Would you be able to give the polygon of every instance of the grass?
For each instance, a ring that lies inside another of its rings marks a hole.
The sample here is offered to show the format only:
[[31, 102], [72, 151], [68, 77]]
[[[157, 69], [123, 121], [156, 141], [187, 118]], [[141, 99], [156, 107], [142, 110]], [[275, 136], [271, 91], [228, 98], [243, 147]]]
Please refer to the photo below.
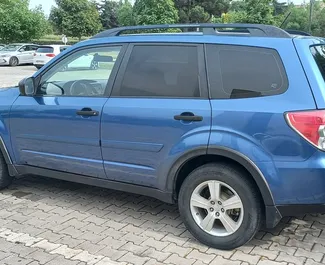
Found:
[[[61, 41], [62, 37], [61, 35], [57, 35], [51, 34], [53, 35], [46, 35], [43, 37], [39, 39], [35, 39], [31, 42], [42, 45], [59, 44], [63, 44], [62, 39]], [[80, 39], [73, 37], [67, 37], [68, 39], [68, 45], [72, 45], [80, 41], [78, 40]], [[85, 40], [89, 39], [89, 37], [82, 37], [81, 40]]]

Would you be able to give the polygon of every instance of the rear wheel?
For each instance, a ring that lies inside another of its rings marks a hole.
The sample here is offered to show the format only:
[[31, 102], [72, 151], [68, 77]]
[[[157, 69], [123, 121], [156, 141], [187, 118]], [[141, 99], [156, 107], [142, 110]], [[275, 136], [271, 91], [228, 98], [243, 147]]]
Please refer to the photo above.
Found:
[[19, 61], [17, 57], [11, 57], [9, 61], [9, 65], [13, 67], [18, 65], [19, 63]]
[[179, 207], [180, 213], [188, 230], [201, 242], [211, 247], [226, 250], [233, 249], [243, 245], [253, 238], [260, 226], [261, 222], [261, 205], [259, 196], [254, 186], [241, 171], [226, 164], [219, 163], [205, 165], [193, 171], [185, 180], [181, 188], [179, 196]]
[[9, 174], [8, 169], [8, 167], [3, 156], [1, 152], [0, 153], [0, 189], [3, 189], [7, 187], [11, 184], [12, 180], [12, 178]]

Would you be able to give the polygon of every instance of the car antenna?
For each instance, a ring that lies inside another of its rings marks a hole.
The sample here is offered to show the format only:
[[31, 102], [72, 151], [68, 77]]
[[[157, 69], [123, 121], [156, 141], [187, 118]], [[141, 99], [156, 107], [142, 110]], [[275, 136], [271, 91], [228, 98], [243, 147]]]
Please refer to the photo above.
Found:
[[282, 23], [281, 22], [280, 28], [283, 29], [283, 27], [286, 23], [291, 14], [292, 11], [289, 11], [289, 12], [286, 16]]

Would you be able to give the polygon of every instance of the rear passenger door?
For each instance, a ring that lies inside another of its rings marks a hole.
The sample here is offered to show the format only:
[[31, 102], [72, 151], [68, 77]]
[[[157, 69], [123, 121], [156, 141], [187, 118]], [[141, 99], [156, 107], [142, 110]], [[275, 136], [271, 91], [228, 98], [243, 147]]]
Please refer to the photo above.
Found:
[[106, 175], [110, 179], [148, 186], [157, 187], [159, 182], [158, 177], [163, 170], [169, 167], [181, 155], [187, 151], [200, 147], [207, 147], [211, 123], [211, 109], [208, 97], [206, 76], [205, 71], [203, 46], [194, 44], [172, 44], [168, 43], [154, 44], [130, 44], [116, 80], [111, 96], [105, 105], [103, 110], [101, 132], [102, 153]]

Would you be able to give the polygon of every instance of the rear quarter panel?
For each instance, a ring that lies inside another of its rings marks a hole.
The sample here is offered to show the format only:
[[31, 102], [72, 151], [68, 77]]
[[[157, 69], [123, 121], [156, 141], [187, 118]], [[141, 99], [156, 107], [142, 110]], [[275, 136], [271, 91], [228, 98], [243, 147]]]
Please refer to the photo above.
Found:
[[310, 197], [309, 191], [301, 191], [301, 185], [308, 185], [309, 181], [306, 176], [310, 172], [308, 168], [297, 170], [299, 164], [307, 160], [317, 151], [288, 126], [285, 119], [285, 113], [289, 111], [315, 109], [315, 104], [311, 90], [291, 39], [267, 39], [255, 38], [249, 39], [231, 38], [227, 39], [223, 38], [219, 43], [226, 44], [246, 45], [250, 46], [272, 48], [278, 51], [285, 67], [289, 83], [288, 90], [283, 94], [272, 96], [252, 98], [219, 100], [215, 99], [211, 100], [212, 110], [212, 128], [209, 147], [225, 147], [241, 153], [254, 163], [262, 172], [276, 204], [296, 203], [298, 197]]

